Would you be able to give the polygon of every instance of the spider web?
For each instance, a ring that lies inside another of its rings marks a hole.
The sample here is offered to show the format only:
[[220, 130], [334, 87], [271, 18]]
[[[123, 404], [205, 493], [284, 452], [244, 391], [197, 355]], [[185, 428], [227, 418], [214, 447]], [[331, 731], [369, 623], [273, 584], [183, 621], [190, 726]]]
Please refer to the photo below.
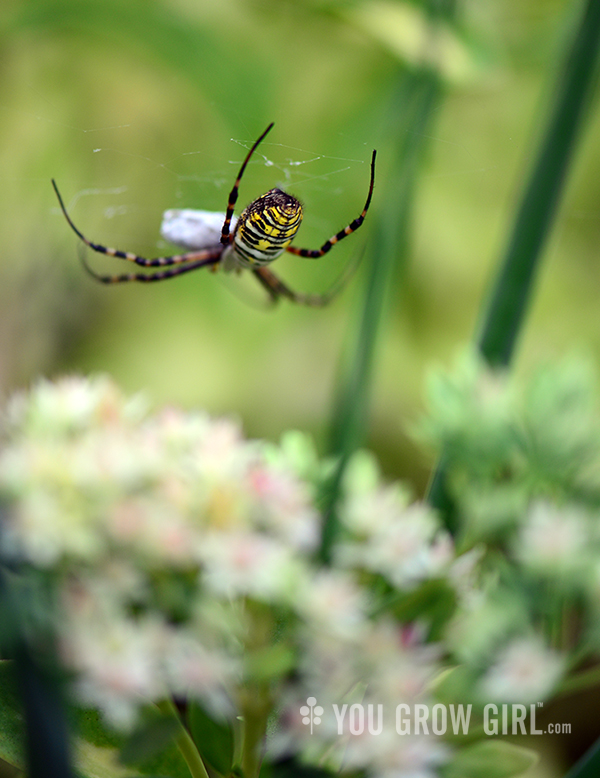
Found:
[[[213, 167], [216, 151], [209, 157], [205, 148], [184, 151], [166, 160], [125, 151], [118, 141], [120, 133], [131, 129], [132, 123], [84, 129], [70, 128], [85, 135], [109, 134], [112, 142], [89, 149], [99, 156], [128, 157], [129, 163], [115, 186], [102, 188], [91, 186], [65, 195], [66, 205], [74, 220], [90, 240], [126, 251], [134, 251], [148, 258], [177, 253], [176, 244], [161, 238], [159, 231], [164, 211], [187, 209], [224, 213], [228, 196], [243, 159], [259, 133], [253, 119], [252, 128], [244, 137], [229, 138], [230, 153]], [[241, 183], [236, 215], [249, 203], [268, 190], [277, 187], [297, 197], [304, 205], [304, 221], [293, 245], [315, 249], [354, 219], [362, 209], [368, 186], [371, 147], [366, 141], [355, 156], [334, 156], [280, 142], [276, 138], [281, 129], [278, 125], [254, 152]], [[297, 291], [316, 293], [327, 291], [364, 250], [366, 234], [362, 232], [343, 242], [320, 262], [300, 260], [285, 254], [276, 261], [275, 271]], [[488, 171], [478, 166], [466, 146], [432, 135], [431, 146], [446, 155], [451, 149], [458, 168], [442, 173], [424, 173], [422, 179], [449, 175], [470, 176], [476, 182]], [[141, 244], [134, 224], [139, 223], [139, 212], [147, 212], [147, 225], [143, 234], [156, 236], [155, 242]], [[156, 198], [149, 198], [140, 186], [139, 182], [161, 191], [161, 210], [156, 210]], [[90, 233], [90, 219], [101, 224], [100, 234]], [[172, 195], [164, 203], [164, 191]], [[126, 218], [138, 214], [138, 220]], [[383, 162], [380, 154], [378, 166]]]
[[[330, 156], [272, 141], [267, 138], [255, 152], [242, 179], [236, 215], [240, 213], [244, 206], [269, 189], [276, 187], [292, 193], [305, 205], [304, 227], [295, 243], [307, 248], [317, 248], [336, 232], [354, 219], [362, 209], [368, 187], [370, 150], [365, 148], [365, 159]], [[187, 151], [165, 163], [142, 155], [126, 155], [167, 174], [173, 181], [173, 197], [162, 217], [179, 213], [185, 208], [192, 216], [199, 211], [213, 211], [210, 205], [217, 203], [214, 211], [223, 216], [229, 193], [244, 157], [255, 139], [231, 138], [231, 145], [239, 149], [239, 154], [231, 155], [220, 168], [207, 171], [201, 174], [193, 172], [194, 165], [188, 158], [198, 156], [206, 160], [206, 150]], [[82, 201], [99, 197], [103, 200], [100, 217], [108, 222], [118, 218], [119, 229], [127, 215], [142, 206], [124, 202], [131, 189], [125, 184], [107, 188], [91, 187], [79, 190], [66, 199], [67, 208], [77, 224], [81, 224], [83, 210], [93, 210], [92, 206], [84, 207]], [[285, 255], [277, 260], [277, 266], [293, 272], [294, 265], [308, 264], [320, 291], [326, 291], [337, 279], [352, 258], [348, 249], [340, 252], [338, 247], [324, 263], [305, 262]], [[157, 242], [152, 246], [143, 247], [143, 256], [151, 257], [176, 253], [172, 246], [184, 246], [184, 250], [206, 247], [210, 241], [195, 245], [176, 239], [179, 229], [163, 230], [163, 240], [158, 237], [161, 217], [156, 220]], [[111, 247], [123, 250], [133, 250], [140, 244], [126, 245], [128, 240], [117, 235], [117, 230], [107, 230], [99, 237], [82, 230], [89, 239], [102, 244], [105, 235], [115, 232], [109, 239]], [[310, 207], [313, 199], [334, 201], [344, 214], [335, 221], [320, 209]], [[355, 168], [360, 166], [364, 171], [364, 181], [359, 191], [348, 183], [347, 172], [355, 179]], [[112, 145], [92, 149], [95, 154], [125, 154]], [[120, 125], [110, 130], [124, 129], [128, 125]], [[214, 244], [218, 244], [219, 234], [215, 234]], [[107, 196], [111, 204], [106, 205]]]

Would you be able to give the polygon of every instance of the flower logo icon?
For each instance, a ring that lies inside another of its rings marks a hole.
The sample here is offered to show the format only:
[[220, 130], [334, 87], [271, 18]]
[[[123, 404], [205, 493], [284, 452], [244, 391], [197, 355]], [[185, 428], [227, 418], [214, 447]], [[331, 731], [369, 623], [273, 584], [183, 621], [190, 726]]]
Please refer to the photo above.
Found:
[[312, 696], [307, 698], [307, 705], [302, 706], [300, 709], [300, 713], [303, 717], [301, 722], [306, 725], [310, 725], [310, 733], [313, 734], [313, 724], [318, 726], [321, 722], [321, 717], [324, 712], [323, 706], [316, 705], [317, 699]]

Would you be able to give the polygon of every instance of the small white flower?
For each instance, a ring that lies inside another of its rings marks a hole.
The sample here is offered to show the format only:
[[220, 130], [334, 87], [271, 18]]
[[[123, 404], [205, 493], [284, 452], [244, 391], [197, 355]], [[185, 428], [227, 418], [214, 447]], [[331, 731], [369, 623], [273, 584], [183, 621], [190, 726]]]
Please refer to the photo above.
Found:
[[196, 469], [202, 478], [207, 480], [234, 479], [242, 476], [246, 468], [248, 461], [253, 455], [252, 447], [242, 439], [240, 426], [235, 422], [228, 419], [217, 419], [211, 421], [205, 428], [202, 436], [197, 440], [193, 450], [193, 455]]
[[7, 418], [10, 426], [18, 426], [26, 430], [28, 434], [40, 437], [72, 434], [95, 425], [120, 423], [124, 420], [138, 421], [145, 415], [146, 403], [139, 397], [126, 402], [115, 384], [105, 376], [98, 376], [91, 380], [76, 376], [64, 377], [56, 383], [45, 380], [40, 381], [29, 394], [19, 393], [8, 403]]
[[173, 506], [163, 500], [157, 495], [147, 494], [122, 500], [111, 506], [106, 515], [106, 531], [112, 541], [123, 547], [127, 548], [141, 561], [148, 560], [154, 565], [190, 565], [195, 563], [197, 555], [198, 538], [191, 525]]
[[309, 631], [314, 630], [315, 634], [323, 631], [330, 635], [355, 639], [366, 621], [367, 602], [364, 593], [349, 574], [332, 570], [324, 570], [298, 581], [294, 599], [295, 607], [306, 622]]
[[557, 507], [549, 503], [540, 501], [532, 506], [521, 530], [515, 549], [515, 554], [524, 564], [552, 575], [580, 573], [589, 559], [588, 549], [591, 538], [588, 519], [581, 510], [573, 506]]
[[258, 463], [251, 467], [248, 474], [249, 486], [257, 501], [254, 520], [257, 526], [262, 526], [300, 550], [311, 551], [316, 547], [320, 536], [319, 516], [310, 502], [311, 495], [308, 486], [297, 478], [294, 474], [283, 467]]
[[369, 491], [365, 490], [358, 491], [348, 490], [346, 498], [342, 504], [340, 513], [342, 520], [349, 530], [355, 534], [367, 537], [384, 529], [394, 524], [402, 513], [407, 507], [409, 502], [407, 493], [397, 484], [379, 486]]
[[161, 669], [162, 658], [167, 645], [165, 627], [154, 618], [133, 620], [119, 617], [114, 611], [109, 618], [103, 618], [103, 614], [92, 608], [88, 613], [79, 610], [77, 619], [69, 618], [68, 623], [63, 625], [63, 655], [69, 667], [79, 673], [77, 691], [82, 703], [100, 707], [108, 718], [118, 726], [132, 726], [137, 708], [149, 700], [161, 699], [167, 691]]
[[203, 538], [199, 552], [203, 565], [203, 579], [208, 587], [216, 594], [231, 597], [247, 595], [268, 601], [279, 602], [288, 601], [291, 597], [298, 580], [303, 573], [300, 561], [294, 557], [292, 551], [279, 542], [263, 534], [248, 532], [237, 532], [219, 533], [212, 531]]
[[541, 639], [535, 637], [514, 639], [499, 653], [494, 663], [481, 679], [479, 686], [481, 699], [505, 702], [516, 702], [529, 703], [543, 700], [554, 688], [565, 670], [565, 660], [563, 656], [545, 646]]
[[[371, 497], [368, 512], [372, 518], [369, 533], [354, 540], [340, 543], [336, 551], [336, 558], [343, 567], [362, 567], [385, 576], [393, 586], [405, 588], [419, 581], [440, 573], [452, 561], [453, 549], [449, 535], [438, 532], [438, 522], [434, 513], [426, 506], [418, 503], [405, 507], [399, 502], [394, 490], [385, 489], [380, 491]], [[370, 498], [365, 496], [361, 500], [363, 511]]]
[[389, 700], [393, 707], [402, 701], [412, 703], [421, 697], [426, 693], [428, 685], [438, 670], [438, 659], [440, 651], [436, 645], [422, 643], [424, 630], [417, 625], [403, 626], [387, 619], [376, 622], [371, 622], [361, 642], [360, 651], [361, 662], [368, 670], [370, 678], [370, 695], [380, 700]]
[[187, 628], [172, 628], [165, 654], [166, 679], [170, 690], [176, 695], [189, 696], [201, 699], [211, 711], [218, 715], [231, 714], [232, 704], [231, 698], [236, 685], [241, 677], [241, 667], [240, 662], [229, 656], [224, 649], [209, 649], [202, 644], [202, 636]]

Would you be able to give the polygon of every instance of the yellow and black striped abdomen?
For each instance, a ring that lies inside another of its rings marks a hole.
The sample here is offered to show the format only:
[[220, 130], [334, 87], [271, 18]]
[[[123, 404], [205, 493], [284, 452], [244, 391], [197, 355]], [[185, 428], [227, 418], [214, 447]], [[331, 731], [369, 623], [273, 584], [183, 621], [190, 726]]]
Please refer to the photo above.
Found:
[[302, 206], [298, 200], [278, 189], [273, 189], [250, 204], [243, 212], [238, 221], [233, 240], [233, 251], [239, 262], [246, 267], [267, 265], [282, 254], [290, 244], [301, 223], [302, 217]]

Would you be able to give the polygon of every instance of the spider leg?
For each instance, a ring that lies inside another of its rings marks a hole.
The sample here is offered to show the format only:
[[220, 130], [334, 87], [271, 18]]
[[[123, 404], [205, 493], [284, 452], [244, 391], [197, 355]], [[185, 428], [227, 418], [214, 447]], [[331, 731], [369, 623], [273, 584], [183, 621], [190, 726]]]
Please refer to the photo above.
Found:
[[274, 125], [273, 121], [255, 142], [248, 153], [241, 167], [232, 189], [230, 193], [226, 213], [225, 220], [223, 224], [221, 235], [221, 243], [225, 245], [229, 244], [230, 240], [230, 225], [236, 203], [238, 198], [240, 182], [246, 167], [255, 150], [270, 131]]
[[280, 297], [284, 297], [295, 303], [313, 307], [324, 307], [338, 294], [341, 289], [339, 282], [328, 292], [321, 295], [300, 294], [295, 292], [288, 287], [271, 271], [265, 267], [256, 267], [251, 270], [257, 279], [269, 294], [273, 302], [277, 302]]
[[[221, 245], [215, 248], [158, 258], [147, 259], [130, 252], [125, 252], [94, 243], [87, 239], [74, 224], [67, 211], [55, 181], [52, 178], [52, 184], [56, 194], [62, 211], [68, 223], [77, 236], [94, 251], [113, 257], [133, 262], [144, 267], [157, 267], [175, 265], [183, 263], [203, 261], [208, 259], [212, 261], [215, 251], [223, 252]], [[95, 276], [100, 279], [100, 276]]]
[[140, 273], [134, 273], [111, 275], [101, 275], [97, 273], [90, 267], [82, 254], [80, 258], [85, 270], [96, 280], [104, 284], [112, 284], [130, 282], [134, 281], [141, 282], [148, 282], [159, 281], [175, 277], [194, 270], [207, 266], [216, 266], [220, 260], [222, 253], [222, 247], [220, 246], [212, 251], [212, 256], [210, 251], [198, 252], [207, 255], [204, 258], [193, 261], [185, 265], [178, 265], [169, 269], [148, 274]]
[[374, 150], [372, 155], [371, 164], [371, 171], [370, 182], [367, 199], [363, 210], [359, 216], [346, 227], [328, 240], [317, 250], [297, 248], [293, 246], [288, 246], [285, 250], [291, 253], [306, 258], [318, 258], [328, 253], [335, 244], [355, 231], [361, 226], [363, 222], [370, 205], [374, 187], [375, 167], [376, 151]]
[[268, 293], [272, 303], [277, 303], [281, 295], [286, 296], [286, 291], [292, 294], [276, 276], [271, 271], [263, 272], [266, 268], [256, 268], [252, 271], [255, 276], [261, 285]]

